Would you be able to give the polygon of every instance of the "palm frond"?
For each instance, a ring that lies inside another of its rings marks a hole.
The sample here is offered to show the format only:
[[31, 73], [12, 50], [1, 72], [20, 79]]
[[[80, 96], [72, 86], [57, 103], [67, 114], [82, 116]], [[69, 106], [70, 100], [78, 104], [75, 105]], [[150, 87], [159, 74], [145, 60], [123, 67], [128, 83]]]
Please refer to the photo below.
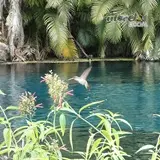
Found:
[[[81, 8], [82, 6], [82, 8], [87, 5], [91, 5], [92, 4], [92, 0], [77, 0], [77, 6], [79, 8]], [[75, 0], [75, 1], [76, 1], [76, 0]]]
[[91, 17], [90, 8], [80, 8], [76, 14], [79, 19], [82, 23], [85, 22], [83, 23], [87, 22], [91, 22]]
[[45, 2], [45, 0], [25, 0], [25, 4], [26, 2], [29, 6], [33, 7], [34, 6], [40, 7], [38, 6], [44, 6]]
[[150, 36], [146, 36], [143, 42], [144, 44], [144, 48], [143, 46], [144, 50], [143, 48], [144, 52], [151, 51], [153, 48], [153, 44], [151, 39]]
[[134, 2], [134, 0], [121, 0], [121, 4], [124, 4], [128, 9]]
[[53, 13], [48, 13], [44, 15], [44, 22], [46, 26], [50, 39], [50, 43], [52, 48], [58, 52], [56, 53], [61, 53], [62, 49], [66, 46], [66, 44], [68, 37], [68, 33], [69, 33], [66, 25], [64, 24], [63, 23], [62, 19], [59, 18], [59, 16]]
[[84, 0], [85, 5], [91, 5], [92, 4], [92, 0]]
[[145, 15], [149, 13], [148, 12], [154, 9], [157, 5], [157, 1], [155, 0], [140, 0], [140, 5], [141, 3], [142, 10]]
[[94, 35], [93, 36], [92, 32], [94, 29], [93, 27], [92, 30], [90, 29], [81, 28], [78, 32], [78, 34], [77, 38], [81, 45], [85, 47], [89, 47], [95, 45], [96, 42], [95, 38], [96, 39]]
[[68, 59], [73, 59], [78, 58], [78, 52], [75, 44], [73, 40], [74, 39], [68, 39], [66, 43], [66, 45], [62, 50], [62, 54], [63, 58]]
[[117, 1], [118, 0], [99, 0], [94, 2], [92, 7], [91, 12], [92, 21], [96, 24], [103, 20], [103, 19], [105, 15], [106, 14], [116, 5]]
[[[47, 3], [46, 8], [56, 8], [64, 1], [62, 0], [47, 0]], [[41, 0], [39, 0], [39, 1], [40, 1]]]
[[105, 26], [106, 34], [106, 38], [113, 43], [116, 43], [120, 41], [122, 37], [122, 29], [120, 23], [116, 22], [117, 21], [113, 21], [109, 23], [106, 23], [106, 28]]
[[33, 14], [33, 18], [35, 19], [36, 26], [38, 30], [39, 29], [43, 27], [44, 26], [44, 22], [43, 18], [45, 14], [45, 10], [41, 7], [40, 8], [36, 8], [36, 9]]
[[160, 23], [160, 4], [158, 4], [158, 6], [153, 10], [153, 14], [154, 20], [156, 23]]
[[148, 35], [153, 39], [155, 36], [155, 27], [153, 14], [150, 12], [146, 18], [146, 21], [148, 26], [143, 28], [143, 30], [144, 36]]
[[106, 39], [106, 22], [107, 21], [103, 20], [98, 24], [96, 26], [96, 30], [98, 38], [100, 42], [100, 44], [104, 44], [104, 43]]
[[85, 6], [84, 0], [77, 0], [76, 2], [77, 8], [80, 8]]
[[66, 0], [62, 2], [58, 7], [58, 12], [60, 17], [64, 19], [64, 21], [68, 22], [72, 16], [71, 15], [71, 14], [74, 10], [73, 0]]
[[140, 46], [142, 37], [140, 33], [142, 33], [138, 30], [140, 29], [134, 28], [130, 28], [129, 33], [130, 31], [130, 35], [128, 32], [129, 35], [128, 36], [131, 44], [132, 52], [133, 54], [137, 52], [138, 51], [140, 51]]
[[27, 12], [23, 12], [22, 17], [23, 15], [23, 25], [26, 26], [27, 25], [33, 20], [33, 16], [31, 11]]

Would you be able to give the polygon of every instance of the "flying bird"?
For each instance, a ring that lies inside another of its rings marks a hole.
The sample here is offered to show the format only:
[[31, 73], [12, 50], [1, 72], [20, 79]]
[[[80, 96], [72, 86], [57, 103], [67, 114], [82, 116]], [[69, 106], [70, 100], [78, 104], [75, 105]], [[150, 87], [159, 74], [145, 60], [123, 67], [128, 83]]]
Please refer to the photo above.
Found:
[[90, 72], [92, 67], [90, 67], [85, 70], [84, 71], [80, 77], [76, 76], [74, 76], [74, 77], [67, 80], [74, 80], [81, 84], [82, 85], [84, 85], [86, 89], [89, 89], [90, 87], [86, 79], [87, 79], [88, 76]]

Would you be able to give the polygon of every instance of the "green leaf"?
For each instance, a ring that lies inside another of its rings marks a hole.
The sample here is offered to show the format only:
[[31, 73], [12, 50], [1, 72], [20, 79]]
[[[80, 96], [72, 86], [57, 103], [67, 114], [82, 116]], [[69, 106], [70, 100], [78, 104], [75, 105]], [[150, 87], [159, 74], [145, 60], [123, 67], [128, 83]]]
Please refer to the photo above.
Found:
[[66, 45], [68, 38], [69, 32], [67, 26], [68, 25], [64, 23], [64, 22], [59, 16], [54, 13], [48, 13], [44, 15], [44, 22], [46, 26], [48, 34], [49, 34], [51, 47], [55, 50], [57, 55], [60, 56], [61, 56], [61, 53], [63, 49]]
[[40, 128], [39, 126], [40, 130], [40, 134], [39, 138], [42, 142], [44, 139], [44, 131], [45, 129], [43, 124], [40, 124]]
[[98, 0], [97, 2], [96, 0], [94, 4], [93, 2], [91, 13], [92, 21], [96, 24], [97, 24], [104, 19], [105, 14], [107, 14], [112, 8], [112, 6], [113, 8], [115, 4], [116, 6], [117, 0]]
[[14, 135], [20, 131], [21, 131], [25, 132], [23, 131], [29, 127], [27, 126], [23, 126], [18, 128], [14, 131]]
[[6, 95], [1, 89], [0, 92], [1, 95]]
[[85, 159], [87, 160], [90, 152], [89, 151], [92, 144], [93, 143], [95, 134], [91, 134], [91, 135], [88, 140], [86, 150], [86, 158]]
[[75, 113], [75, 111], [69, 108], [62, 108], [61, 111], [66, 111], [71, 113]]
[[150, 11], [156, 7], [158, 3], [157, 2], [156, 0], [140, 0], [141, 5], [142, 9], [142, 11], [146, 14], [150, 12], [148, 11]]
[[89, 157], [90, 159], [92, 155], [97, 149], [97, 148], [101, 142], [102, 138], [99, 138], [95, 141], [94, 142], [91, 149], [90, 153], [90, 157]]
[[62, 136], [64, 136], [66, 124], [66, 119], [64, 114], [62, 113], [59, 118], [60, 127], [61, 127]]
[[7, 148], [8, 149], [0, 150], [0, 155], [2, 155], [9, 152], [11, 150]]
[[36, 137], [36, 133], [35, 133], [33, 128], [29, 128], [26, 132], [26, 142], [29, 142], [32, 138], [32, 142], [35, 143], [36, 143], [37, 139]]
[[63, 141], [60, 134], [58, 133], [58, 129], [52, 128], [54, 127], [50, 127], [44, 131], [44, 135], [47, 136], [53, 134], [51, 133], [55, 133], [59, 138], [62, 144], [63, 144]]
[[120, 118], [115, 119], [118, 121], [120, 121], [124, 123], [129, 126], [131, 130], [133, 130], [132, 126], [125, 120]]
[[71, 0], [64, 0], [66, 1], [62, 0], [64, 1], [58, 6], [58, 11], [59, 17], [63, 19], [63, 21], [67, 23], [68, 21], [69, 23], [69, 19], [72, 17], [71, 12], [73, 12], [74, 8], [74, 7]]
[[8, 106], [5, 110], [5, 111], [10, 110], [18, 110], [18, 107], [16, 106]]
[[111, 133], [105, 130], [101, 130], [102, 133], [108, 141], [108, 142], [112, 142], [113, 139], [112, 138]]
[[93, 34], [93, 29], [95, 28], [91, 27], [93, 28], [88, 28], [88, 31], [86, 27], [83, 28], [79, 29], [77, 36], [77, 38], [80, 44], [85, 47], [90, 47], [91, 45], [95, 45], [95, 38]]
[[[81, 155], [84, 159], [85, 157], [85, 152], [78, 151], [74, 151], [73, 153]], [[80, 160], [85, 160], [83, 159], [77, 159]]]
[[107, 132], [111, 133], [111, 125], [109, 121], [107, 120], [109, 119], [104, 119], [103, 121], [106, 131], [109, 131]]
[[47, 0], [47, 3], [46, 8], [55, 8], [59, 6], [63, 1], [64, 0]]
[[23, 116], [15, 116], [10, 118], [7, 120], [10, 121], [20, 118], [23, 118]]
[[9, 128], [5, 128], [3, 131], [4, 140], [8, 149], [10, 149], [12, 140], [11, 131], [11, 129]]
[[79, 113], [79, 114], [85, 109], [94, 105], [99, 104], [105, 101], [103, 99], [102, 101], [98, 101], [90, 103], [80, 108]]
[[70, 131], [69, 135], [70, 143], [72, 151], [73, 151], [73, 136], [72, 135], [73, 131], [72, 133], [73, 127], [74, 122], [78, 119], [74, 119], [76, 120], [73, 120], [70, 127]]
[[152, 149], [155, 147], [152, 145], [146, 145], [142, 147], [137, 151], [136, 150], [136, 154], [142, 151]]
[[119, 135], [115, 129], [112, 129], [114, 137], [115, 137], [115, 141], [118, 148], [120, 144], [120, 139]]
[[123, 2], [121, 3], [125, 3], [124, 4], [128, 9], [134, 2], [134, 0], [126, 0], [128, 1], [124, 0], [120, 0]]
[[106, 23], [106, 29], [105, 27], [106, 34], [106, 38], [113, 43], [117, 43], [121, 40], [122, 36], [122, 29], [120, 23], [119, 23], [115, 21], [111, 21], [110, 23]]

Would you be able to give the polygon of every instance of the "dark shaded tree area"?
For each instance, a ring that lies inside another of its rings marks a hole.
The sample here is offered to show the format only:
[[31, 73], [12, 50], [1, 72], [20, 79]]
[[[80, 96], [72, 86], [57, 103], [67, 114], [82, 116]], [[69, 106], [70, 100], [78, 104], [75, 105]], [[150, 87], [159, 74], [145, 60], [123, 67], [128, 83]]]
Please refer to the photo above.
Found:
[[[82, 0], [9, 0], [0, 0], [0, 59], [3, 60], [19, 61], [34, 60], [43, 60], [47, 58], [51, 55], [61, 59], [73, 59], [83, 57], [88, 57], [91, 53], [95, 57], [105, 58], [106, 57], [133, 57], [137, 60], [141, 59], [146, 60], [159, 60], [160, 56], [160, 39], [159, 35], [160, 19], [160, 2], [156, 0]], [[142, 24], [141, 28], [137, 24]]]

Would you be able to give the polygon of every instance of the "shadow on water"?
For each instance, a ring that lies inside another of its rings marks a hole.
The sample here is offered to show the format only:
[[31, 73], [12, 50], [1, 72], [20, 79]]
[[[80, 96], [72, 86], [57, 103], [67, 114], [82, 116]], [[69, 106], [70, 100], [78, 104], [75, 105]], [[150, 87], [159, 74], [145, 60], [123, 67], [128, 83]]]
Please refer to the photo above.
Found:
[[[91, 87], [90, 91], [85, 90], [85, 88], [78, 84], [70, 84], [70, 89], [74, 89], [74, 97], [69, 97], [68, 101], [76, 111], [82, 106], [93, 101], [105, 100], [104, 104], [97, 107], [92, 107], [82, 113], [85, 117], [91, 112], [103, 112], [103, 110], [108, 109], [113, 112], [117, 112], [123, 115], [126, 120], [132, 125], [135, 133], [128, 137], [126, 141], [122, 142], [128, 150], [137, 150], [142, 144], [153, 143], [156, 141], [156, 137], [149, 133], [160, 131], [160, 119], [153, 117], [153, 114], [160, 114], [160, 103], [159, 99], [160, 93], [160, 63], [147, 63], [125, 62], [96, 62], [92, 63], [93, 68], [88, 78]], [[7, 95], [5, 97], [0, 97], [0, 105], [5, 107], [9, 105], [17, 105], [19, 97], [25, 90], [32, 92], [36, 92], [38, 98], [36, 103], [43, 103], [44, 108], [37, 111], [34, 119], [38, 120], [41, 119], [45, 119], [51, 105], [53, 104], [48, 94], [47, 87], [44, 83], [40, 83], [41, 77], [50, 70], [58, 74], [62, 79], [66, 80], [75, 75], [79, 75], [90, 65], [87, 63], [68, 63], [66, 64], [23, 64], [5, 65], [1, 65], [0, 72], [0, 87]], [[76, 136], [76, 145], [82, 148], [86, 140], [84, 142], [85, 136], [87, 139], [87, 132], [83, 131], [82, 129], [89, 127], [80, 121], [75, 125], [78, 129]], [[15, 126], [20, 125], [25, 122], [15, 122]], [[14, 116], [17, 113], [7, 113]], [[96, 120], [91, 120], [95, 125]], [[124, 125], [124, 129], [128, 129]], [[71, 119], [67, 122], [70, 123]]]

